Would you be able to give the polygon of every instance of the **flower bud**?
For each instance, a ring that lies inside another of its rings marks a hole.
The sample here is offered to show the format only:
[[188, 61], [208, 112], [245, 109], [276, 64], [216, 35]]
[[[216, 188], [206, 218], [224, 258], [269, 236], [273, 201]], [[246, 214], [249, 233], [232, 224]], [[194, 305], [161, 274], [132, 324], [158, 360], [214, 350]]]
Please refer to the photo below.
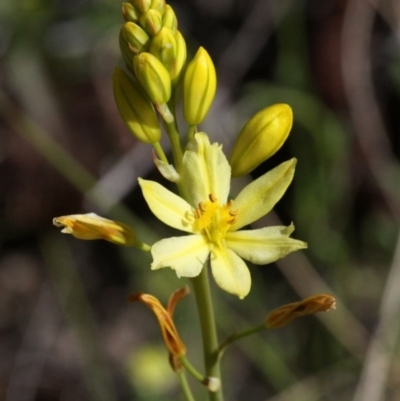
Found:
[[159, 11], [163, 13], [165, 9], [166, 5], [165, 0], [152, 0], [151, 2], [150, 9], [154, 9]]
[[155, 56], [164, 66], [168, 71], [170, 71], [174, 62], [176, 54], [176, 48], [177, 46], [175, 36], [172, 30], [168, 28], [164, 27], [152, 38], [149, 48], [149, 52]]
[[133, 61], [133, 65], [136, 77], [153, 102], [159, 105], [163, 105], [169, 101], [171, 94], [171, 80], [168, 71], [160, 61], [153, 55], [146, 52], [144, 52], [134, 57]]
[[149, 10], [151, 4], [151, 0], [131, 0], [131, 2], [135, 8], [139, 10], [141, 14]]
[[133, 81], [125, 74], [123, 70], [116, 68], [113, 74], [113, 83], [114, 97], [121, 116], [127, 127], [131, 132], [135, 138], [142, 142], [150, 144], [160, 141], [161, 136], [161, 131], [159, 126], [158, 119], [153, 106], [150, 100], [137, 83]]
[[291, 108], [286, 104], [275, 104], [262, 110], [257, 113], [244, 125], [237, 138], [229, 160], [232, 170], [232, 176], [242, 176], [250, 172], [264, 161], [273, 155], [283, 144], [287, 138], [292, 126], [293, 116]]
[[57, 217], [53, 219], [53, 224], [58, 227], [63, 227], [61, 233], [71, 234], [76, 238], [86, 240], [91, 240], [102, 239], [113, 243], [119, 245], [131, 246], [135, 244], [135, 233], [130, 227], [122, 223], [104, 218], [93, 213], [87, 214], [73, 215]]
[[159, 10], [151, 9], [141, 15], [140, 18], [140, 24], [147, 33], [152, 36], [156, 35], [160, 30], [162, 26], [162, 14]]
[[164, 11], [162, 25], [169, 28], [175, 32], [177, 30], [178, 24], [177, 18], [175, 13], [173, 9], [170, 5], [167, 4]]
[[139, 13], [131, 3], [124, 2], [122, 6], [122, 13], [124, 18], [126, 22], [138, 22], [139, 20]]
[[119, 35], [119, 44], [121, 53], [124, 61], [128, 69], [132, 72], [133, 72], [133, 58], [135, 54], [131, 49], [129, 44], [124, 34], [124, 27], [121, 27], [121, 29]]
[[122, 28], [122, 33], [129, 45], [130, 50], [136, 54], [140, 53], [149, 40], [149, 36], [147, 34], [140, 26], [135, 23], [131, 22], [126, 22]]
[[174, 62], [172, 67], [170, 71], [171, 80], [174, 87], [177, 85], [180, 80], [186, 61], [187, 54], [186, 43], [184, 38], [182, 34], [177, 30], [175, 34], [176, 42], [176, 53]]
[[209, 110], [215, 95], [216, 87], [216, 73], [214, 65], [206, 50], [202, 47], [200, 47], [193, 59], [187, 67], [183, 83], [183, 109], [184, 117], [189, 125], [196, 125], [202, 122], [206, 116]]
[[163, 27], [157, 35], [155, 35], [151, 42], [149, 49], [150, 53], [157, 57], [166, 68], [170, 75], [173, 86], [178, 82], [186, 60], [186, 43], [179, 31], [174, 32], [169, 28]]

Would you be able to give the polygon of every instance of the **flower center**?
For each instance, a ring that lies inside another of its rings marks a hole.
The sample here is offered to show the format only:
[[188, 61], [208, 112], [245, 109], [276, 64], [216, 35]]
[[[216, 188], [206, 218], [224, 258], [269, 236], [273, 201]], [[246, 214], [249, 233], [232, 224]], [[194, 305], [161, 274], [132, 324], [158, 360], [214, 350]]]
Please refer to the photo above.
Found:
[[204, 202], [200, 202], [194, 213], [195, 220], [194, 225], [195, 231], [199, 232], [208, 238], [208, 240], [219, 247], [223, 247], [223, 240], [227, 231], [232, 224], [236, 222], [239, 211], [230, 210], [233, 205], [233, 200], [230, 200], [226, 205], [221, 205], [215, 197], [211, 193], [209, 196], [209, 200]]

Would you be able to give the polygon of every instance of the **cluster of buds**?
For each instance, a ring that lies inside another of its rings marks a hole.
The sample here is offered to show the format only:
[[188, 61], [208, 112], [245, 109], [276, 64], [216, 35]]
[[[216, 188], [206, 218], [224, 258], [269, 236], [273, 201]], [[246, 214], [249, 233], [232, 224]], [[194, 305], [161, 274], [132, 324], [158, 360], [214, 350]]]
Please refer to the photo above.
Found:
[[119, 42], [122, 56], [129, 73], [125, 73], [122, 69], [116, 68], [113, 75], [114, 98], [121, 115], [127, 127], [136, 138], [142, 142], [155, 145], [160, 139], [161, 133], [158, 123], [157, 111], [168, 125], [174, 122], [174, 116], [168, 104], [173, 97], [179, 84], [183, 82], [183, 111], [186, 122], [191, 126], [195, 126], [204, 120], [209, 110], [215, 95], [216, 87], [216, 73], [212, 60], [204, 48], [200, 48], [186, 69], [187, 52], [185, 40], [178, 28], [178, 22], [173, 8], [162, 0], [132, 0], [123, 4], [122, 11], [125, 22], [120, 31]]
[[[157, 121], [154, 106], [168, 124], [173, 122], [174, 118], [167, 105], [182, 76], [186, 60], [186, 43], [179, 30], [176, 16], [171, 6], [165, 4], [165, 0], [132, 0], [123, 4], [122, 11], [125, 22], [120, 31], [120, 48], [125, 64], [132, 75], [133, 79], [120, 69], [116, 69], [113, 76], [115, 100], [122, 117], [129, 129], [136, 138], [146, 143], [156, 143], [160, 138], [160, 131], [154, 128]], [[144, 111], [145, 117], [138, 118]]]

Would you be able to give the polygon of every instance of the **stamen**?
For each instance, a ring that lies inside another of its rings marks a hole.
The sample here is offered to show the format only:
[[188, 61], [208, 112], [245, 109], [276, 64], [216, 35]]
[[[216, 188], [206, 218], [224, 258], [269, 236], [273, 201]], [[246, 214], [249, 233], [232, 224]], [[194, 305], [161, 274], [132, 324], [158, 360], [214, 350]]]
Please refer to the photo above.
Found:
[[209, 198], [212, 203], [218, 202], [217, 201], [218, 199], [212, 194], [209, 194]]

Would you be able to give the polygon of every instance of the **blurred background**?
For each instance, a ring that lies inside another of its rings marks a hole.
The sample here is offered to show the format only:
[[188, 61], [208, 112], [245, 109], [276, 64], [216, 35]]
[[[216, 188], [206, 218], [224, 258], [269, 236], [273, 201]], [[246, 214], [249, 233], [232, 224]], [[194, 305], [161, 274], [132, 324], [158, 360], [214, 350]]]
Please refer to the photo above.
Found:
[[[214, 59], [219, 79], [218, 94], [208, 118], [201, 128], [228, 151], [244, 122], [258, 110], [279, 101], [292, 105], [295, 122], [289, 139], [278, 153], [252, 173], [254, 178], [291, 157], [299, 158], [294, 182], [274, 211], [257, 224], [263, 225], [296, 223], [295, 237], [308, 242], [309, 248], [266, 267], [250, 266], [253, 282], [251, 294], [242, 301], [213, 287], [220, 338], [261, 322], [272, 308], [318, 293], [334, 294], [338, 299], [337, 311], [296, 320], [291, 325], [236, 342], [226, 353], [223, 360], [226, 400], [299, 401], [324, 400], [381, 401], [400, 400], [400, 242], [399, 238], [400, 208], [400, 2], [396, 0], [171, 0], [191, 56], [202, 44]], [[120, 0], [0, 0], [0, 401], [121, 401], [183, 400], [175, 377], [171, 371], [155, 318], [142, 304], [127, 304], [127, 295], [140, 291], [152, 293], [165, 303], [171, 292], [187, 283], [168, 269], [150, 273], [150, 256], [100, 241], [85, 242], [63, 235], [51, 224], [54, 216], [92, 212], [132, 224], [148, 244], [172, 232], [151, 215], [137, 187], [137, 176], [159, 179], [152, 162], [150, 148], [136, 141], [123, 125], [113, 101], [111, 82], [112, 68], [121, 64], [117, 38], [122, 22]], [[189, 349], [189, 358], [201, 370], [197, 315], [192, 295], [180, 302], [175, 321]], [[249, 178], [233, 181], [232, 194], [247, 184]], [[205, 398], [202, 387], [193, 385], [199, 400]]]

